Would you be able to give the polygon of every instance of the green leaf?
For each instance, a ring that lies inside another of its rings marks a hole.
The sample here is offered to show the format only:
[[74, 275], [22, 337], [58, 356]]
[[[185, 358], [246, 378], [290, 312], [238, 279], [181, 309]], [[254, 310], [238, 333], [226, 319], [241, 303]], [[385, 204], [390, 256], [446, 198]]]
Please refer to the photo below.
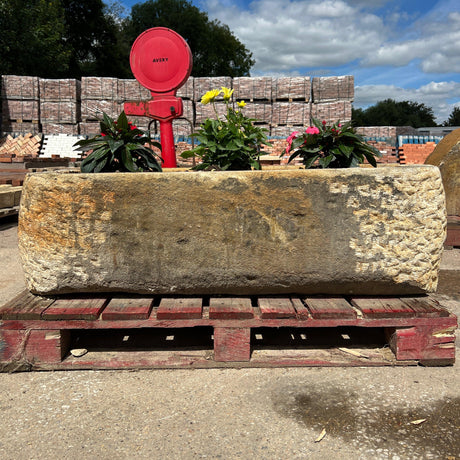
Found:
[[313, 156], [306, 158], [303, 159], [303, 163], [305, 167], [306, 168], [308, 169], [312, 167], [313, 163], [319, 158], [319, 155], [313, 155]]
[[332, 161], [336, 158], [335, 157], [333, 154], [330, 154], [325, 157], [321, 157], [319, 160], [319, 164], [324, 168], [327, 168], [331, 162]]
[[128, 171], [134, 172], [136, 170], [131, 154], [128, 149], [123, 149], [121, 152], [121, 157], [122, 163]]
[[111, 138], [108, 138], [107, 141], [108, 146], [109, 146], [111, 152], [114, 153], [122, 146], [124, 145], [124, 141], [122, 140], [115, 140]]
[[348, 159], [353, 151], [353, 147], [351, 146], [347, 146], [343, 144], [341, 144], [338, 146], [341, 152], [342, 152]]
[[128, 131], [129, 129], [128, 120], [126, 115], [124, 111], [122, 111], [119, 116], [116, 123], [117, 127], [117, 129], [122, 130]]

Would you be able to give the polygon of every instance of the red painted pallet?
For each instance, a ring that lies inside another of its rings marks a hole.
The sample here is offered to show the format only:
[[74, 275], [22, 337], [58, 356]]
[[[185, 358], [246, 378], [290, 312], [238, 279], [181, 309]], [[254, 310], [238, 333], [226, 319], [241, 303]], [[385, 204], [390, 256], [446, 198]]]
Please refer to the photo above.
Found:
[[[299, 296], [271, 297], [149, 297], [112, 295], [48, 298], [35, 296], [25, 291], [0, 308], [0, 365], [3, 371], [21, 369], [87, 369], [213, 367], [344, 366], [407, 365], [411, 364], [436, 365], [453, 364], [455, 359], [455, 333], [458, 319], [431, 296], [405, 297], [303, 297]], [[87, 349], [85, 356], [75, 357], [69, 352], [75, 348]], [[364, 335], [373, 342], [350, 339]], [[377, 336], [385, 339], [375, 346]]]

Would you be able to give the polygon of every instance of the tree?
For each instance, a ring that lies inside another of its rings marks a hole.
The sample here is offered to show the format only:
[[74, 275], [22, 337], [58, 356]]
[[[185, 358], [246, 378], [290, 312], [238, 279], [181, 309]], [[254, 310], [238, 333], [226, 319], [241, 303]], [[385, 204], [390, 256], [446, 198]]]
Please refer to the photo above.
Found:
[[443, 126], [460, 126], [460, 107], [454, 107], [448, 119], [449, 120], [444, 121]]
[[386, 99], [364, 110], [355, 108], [352, 112], [352, 120], [356, 126], [411, 126], [415, 128], [431, 126], [437, 126], [432, 108], [425, 106], [425, 104], [408, 101], [397, 102], [391, 99]]
[[0, 0], [0, 74], [30, 75], [44, 77], [57, 77], [68, 71], [70, 53], [63, 40], [64, 26], [64, 11], [60, 0]]
[[206, 13], [194, 6], [187, 0], [147, 0], [146, 2], [132, 6], [131, 16], [127, 19], [124, 29], [124, 36], [129, 43], [133, 43], [137, 36], [149, 28], [162, 26], [172, 29], [181, 35], [189, 43], [193, 56], [192, 76], [247, 76], [255, 62], [252, 58], [252, 54], [233, 34], [227, 26], [222, 24], [218, 20], [211, 21]]
[[65, 23], [64, 37], [71, 54], [70, 60], [69, 75], [73, 77], [90, 76], [102, 76], [125, 77], [129, 76], [129, 62], [123, 55], [123, 46], [120, 40], [120, 27], [111, 11], [110, 15], [102, 0], [61, 0], [64, 9]]
[[101, 0], [0, 0], [0, 74], [31, 75], [48, 78], [61, 78], [65, 77], [78, 78], [84, 75], [126, 77], [131, 76], [129, 61], [126, 57], [130, 45], [121, 43], [120, 34], [120, 20], [106, 6]]

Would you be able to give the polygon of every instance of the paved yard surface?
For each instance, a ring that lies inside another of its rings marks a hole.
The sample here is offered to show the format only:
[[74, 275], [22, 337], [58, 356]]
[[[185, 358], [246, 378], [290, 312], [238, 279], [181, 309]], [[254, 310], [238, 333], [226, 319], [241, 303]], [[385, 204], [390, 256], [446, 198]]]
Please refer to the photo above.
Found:
[[[447, 460], [460, 459], [460, 364], [444, 368], [405, 367], [387, 368], [320, 368], [264, 369], [33, 372], [0, 375], [0, 459], [135, 459], [139, 458], [170, 459], [218, 458], [225, 459], [364, 459], [426, 459]], [[24, 288], [17, 248], [16, 221], [12, 218], [0, 220], [0, 305]], [[460, 250], [447, 252], [443, 259], [440, 288], [441, 294], [451, 299], [452, 312], [460, 314], [460, 294]], [[315, 443], [324, 429], [325, 437]], [[457, 360], [460, 354], [457, 338]], [[417, 425], [410, 422], [425, 420]]]

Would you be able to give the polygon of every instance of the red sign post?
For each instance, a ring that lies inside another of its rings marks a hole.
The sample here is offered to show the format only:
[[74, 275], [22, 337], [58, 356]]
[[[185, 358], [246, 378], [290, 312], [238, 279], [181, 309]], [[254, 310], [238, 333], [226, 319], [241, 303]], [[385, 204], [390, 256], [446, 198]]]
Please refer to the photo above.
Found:
[[192, 67], [192, 54], [187, 42], [178, 34], [169, 28], [157, 27], [145, 31], [136, 39], [131, 49], [130, 62], [132, 72], [141, 85], [150, 90], [152, 97], [151, 101], [128, 102], [124, 104], [125, 113], [129, 115], [145, 116], [159, 121], [162, 149], [163, 167], [170, 168], [177, 166], [175, 153], [172, 123], [173, 119], [182, 116], [183, 112], [182, 98], [176, 97], [176, 92], [187, 80], [191, 73]]

